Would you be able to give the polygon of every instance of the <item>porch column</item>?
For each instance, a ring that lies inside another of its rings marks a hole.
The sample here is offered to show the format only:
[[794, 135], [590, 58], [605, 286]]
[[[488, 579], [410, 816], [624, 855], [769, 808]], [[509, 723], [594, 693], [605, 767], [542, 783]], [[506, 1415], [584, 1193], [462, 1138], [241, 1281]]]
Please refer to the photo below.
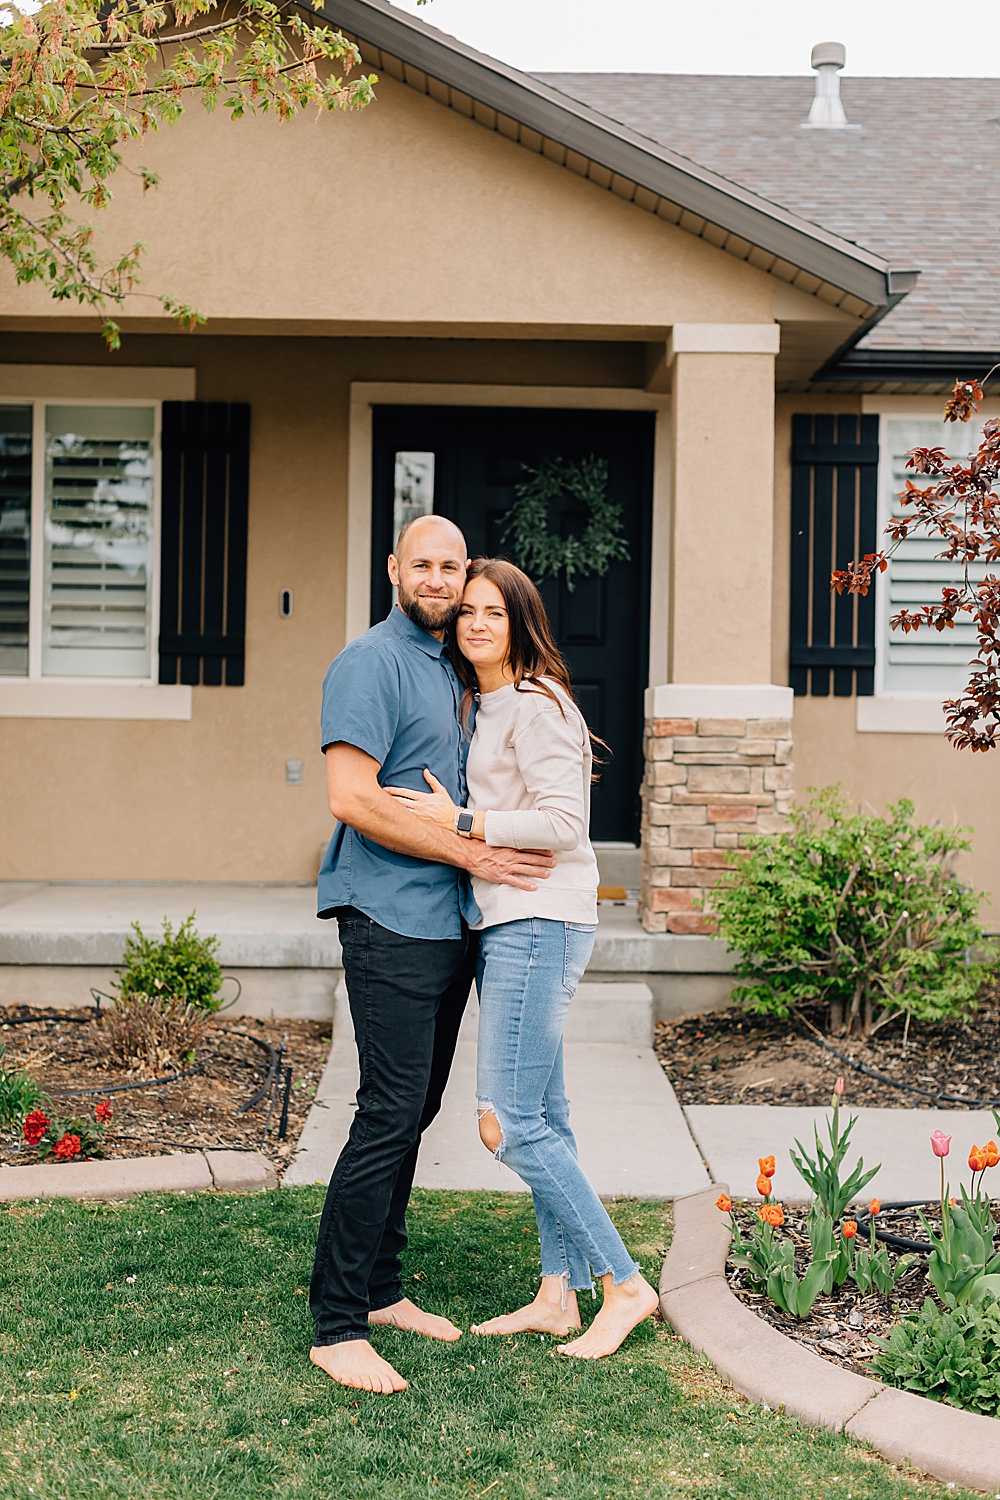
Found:
[[714, 932], [710, 892], [724, 875], [728, 851], [743, 847], [749, 835], [782, 829], [792, 796], [791, 733], [792, 689], [771, 684], [774, 430], [774, 361], [778, 348], [778, 324], [676, 325], [666, 351], [672, 386], [672, 497], [668, 668], [670, 681], [647, 690], [640, 913], [646, 930], [687, 934]]

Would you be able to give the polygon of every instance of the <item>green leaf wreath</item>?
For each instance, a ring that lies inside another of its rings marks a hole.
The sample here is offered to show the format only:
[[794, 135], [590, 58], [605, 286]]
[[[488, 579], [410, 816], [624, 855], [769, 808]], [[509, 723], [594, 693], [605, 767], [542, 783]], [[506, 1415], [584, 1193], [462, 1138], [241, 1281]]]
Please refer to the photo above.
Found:
[[[519, 566], [539, 582], [564, 571], [568, 590], [574, 591], [576, 576], [604, 575], [613, 561], [630, 561], [630, 552], [622, 531], [622, 506], [608, 499], [608, 461], [591, 456], [576, 463], [560, 458], [545, 462], [535, 470], [523, 465], [527, 477], [515, 486], [515, 501], [504, 522], [501, 535]], [[549, 506], [568, 493], [584, 503], [591, 514], [582, 536], [560, 537], [549, 532]]]

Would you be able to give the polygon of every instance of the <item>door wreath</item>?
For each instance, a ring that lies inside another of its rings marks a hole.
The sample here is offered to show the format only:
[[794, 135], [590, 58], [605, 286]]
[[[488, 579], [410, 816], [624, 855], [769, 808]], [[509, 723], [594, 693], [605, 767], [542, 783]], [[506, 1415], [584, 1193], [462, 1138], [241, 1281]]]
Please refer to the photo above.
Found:
[[[604, 575], [613, 561], [630, 561], [630, 551], [622, 532], [622, 507], [608, 498], [608, 461], [592, 456], [576, 462], [559, 458], [542, 463], [536, 470], [522, 465], [527, 477], [515, 486], [515, 500], [502, 525], [501, 540], [508, 545], [515, 562], [539, 582], [564, 572], [568, 590], [574, 591], [576, 576]], [[589, 520], [581, 536], [562, 537], [551, 534], [548, 521], [550, 504], [568, 494], [582, 502], [589, 511]]]

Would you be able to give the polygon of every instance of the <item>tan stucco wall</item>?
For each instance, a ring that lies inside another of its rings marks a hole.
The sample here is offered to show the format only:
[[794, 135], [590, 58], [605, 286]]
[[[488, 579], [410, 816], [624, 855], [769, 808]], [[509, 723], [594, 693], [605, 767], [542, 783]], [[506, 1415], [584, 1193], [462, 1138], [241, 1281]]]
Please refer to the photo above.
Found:
[[[0, 719], [0, 879], [310, 880], [315, 874], [320, 842], [330, 835], [317, 726], [320, 684], [327, 665], [343, 644], [348, 405], [351, 380], [438, 380], [503, 384], [525, 379], [525, 345], [408, 341], [165, 337], [130, 337], [117, 360], [139, 365], [196, 365], [198, 399], [250, 401], [252, 408], [246, 687], [194, 688], [191, 722]], [[531, 374], [539, 384], [625, 386], [640, 383], [642, 346], [575, 344], [531, 346]], [[105, 358], [98, 338], [9, 336], [0, 339], [0, 360], [12, 363], [101, 363]], [[295, 611], [290, 621], [278, 618], [278, 593], [283, 586], [294, 589]], [[285, 759], [304, 761], [304, 786], [285, 786]]]
[[[906, 797], [914, 801], [920, 821], [969, 824], [974, 828], [972, 854], [961, 861], [962, 874], [978, 888], [993, 893], [994, 905], [983, 907], [983, 921], [1000, 928], [1000, 752], [974, 755], [952, 749], [941, 735], [860, 733], [856, 730], [856, 698], [831, 697], [796, 697], [793, 724], [796, 799], [803, 801], [809, 788], [840, 783], [855, 806], [883, 811], [887, 803]], [[791, 416], [800, 412], [861, 412], [861, 401], [858, 395], [780, 395], [776, 400], [774, 558], [772, 681], [788, 682], [791, 478]]]
[[[313, 331], [518, 330], [521, 337], [564, 328], [570, 335], [639, 336], [682, 322], [766, 322], [772, 319], [772, 280], [768, 275], [388, 78], [380, 82], [377, 103], [355, 115], [298, 118], [282, 126], [269, 116], [232, 123], [221, 109], [211, 117], [193, 105], [177, 126], [143, 140], [133, 157], [161, 174], [161, 186], [143, 197], [138, 180], [118, 173], [113, 208], [87, 217], [99, 223], [98, 253], [110, 257], [138, 238], [149, 245], [141, 290], [168, 293], [201, 309], [218, 327], [224, 319], [262, 332], [265, 319]], [[0, 273], [3, 318], [57, 316], [78, 324], [90, 314], [66, 302], [54, 308], [40, 287], [16, 288], [6, 270]], [[155, 318], [156, 303], [137, 296], [126, 309], [133, 319]]]

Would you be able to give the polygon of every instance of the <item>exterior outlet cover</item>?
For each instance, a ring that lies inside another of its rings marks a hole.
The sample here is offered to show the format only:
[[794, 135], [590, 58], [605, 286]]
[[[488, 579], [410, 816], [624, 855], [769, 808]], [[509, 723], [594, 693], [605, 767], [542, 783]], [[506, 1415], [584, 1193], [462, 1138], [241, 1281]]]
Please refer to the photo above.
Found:
[[286, 784], [290, 786], [301, 786], [303, 783], [303, 761], [298, 759], [290, 759], [285, 762], [286, 774]]

